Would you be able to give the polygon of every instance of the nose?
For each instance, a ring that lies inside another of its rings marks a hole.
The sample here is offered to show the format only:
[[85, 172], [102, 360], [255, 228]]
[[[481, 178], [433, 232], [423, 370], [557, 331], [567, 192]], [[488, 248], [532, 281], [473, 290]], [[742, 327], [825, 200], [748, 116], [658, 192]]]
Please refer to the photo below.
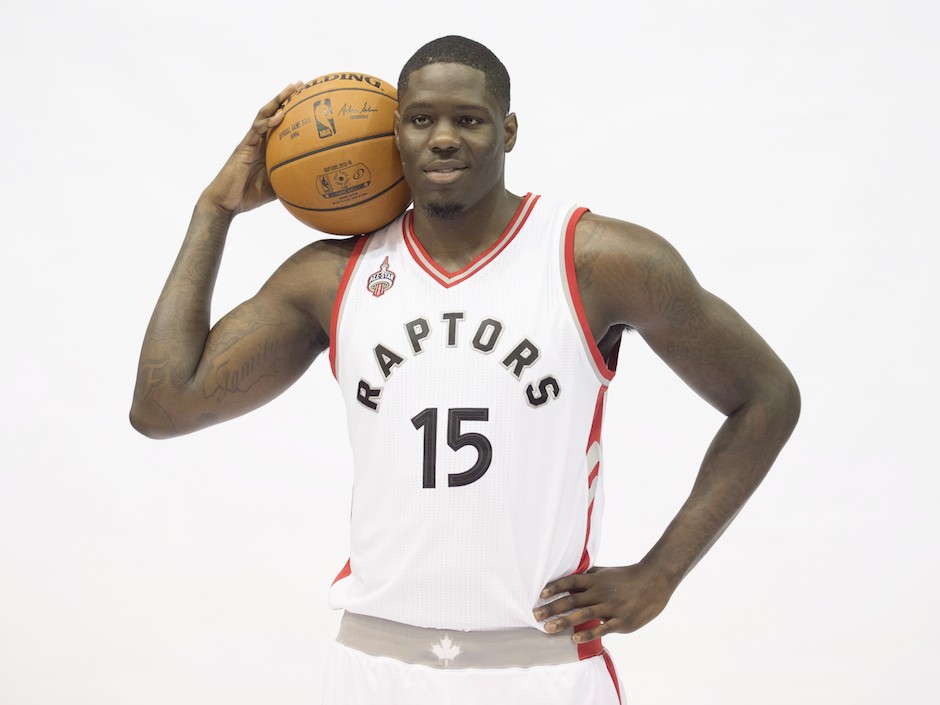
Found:
[[449, 120], [439, 120], [433, 126], [429, 141], [430, 148], [435, 151], [453, 151], [460, 147], [460, 140], [459, 135], [454, 125]]

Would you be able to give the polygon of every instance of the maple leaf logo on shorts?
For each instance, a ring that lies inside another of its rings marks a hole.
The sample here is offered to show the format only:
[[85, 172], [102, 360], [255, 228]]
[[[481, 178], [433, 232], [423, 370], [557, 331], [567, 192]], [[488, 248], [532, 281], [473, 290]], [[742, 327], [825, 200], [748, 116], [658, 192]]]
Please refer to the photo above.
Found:
[[445, 668], [452, 665], [457, 656], [461, 653], [460, 645], [454, 643], [449, 636], [445, 636], [440, 639], [439, 644], [432, 644], [430, 650], [442, 661]]

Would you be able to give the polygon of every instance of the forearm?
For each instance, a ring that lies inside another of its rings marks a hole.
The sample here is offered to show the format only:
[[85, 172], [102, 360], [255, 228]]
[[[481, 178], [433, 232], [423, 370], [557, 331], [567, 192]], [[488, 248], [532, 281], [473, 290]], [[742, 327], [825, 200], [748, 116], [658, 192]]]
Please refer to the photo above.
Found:
[[755, 401], [743, 406], [728, 416], [707, 451], [690, 495], [664, 533], [642, 562], [665, 575], [675, 587], [707, 552], [735, 517], [765, 477], [795, 426], [799, 413], [799, 393], [789, 377], [774, 401]]
[[148, 435], [165, 435], [158, 429], [173, 425], [169, 408], [175, 395], [183, 393], [192, 381], [201, 359], [209, 332], [211, 301], [232, 214], [210, 204], [202, 197], [195, 208], [183, 243], [153, 312], [143, 341], [130, 420], [135, 428]]

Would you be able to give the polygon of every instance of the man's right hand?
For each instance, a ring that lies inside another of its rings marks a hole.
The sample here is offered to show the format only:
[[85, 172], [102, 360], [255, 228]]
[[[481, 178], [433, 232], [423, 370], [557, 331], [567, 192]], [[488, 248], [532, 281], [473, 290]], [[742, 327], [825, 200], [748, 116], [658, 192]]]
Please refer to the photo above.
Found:
[[250, 129], [229, 158], [223, 168], [203, 193], [200, 199], [200, 205], [222, 214], [235, 215], [255, 208], [274, 199], [275, 195], [266, 172], [265, 161], [265, 137], [269, 130], [279, 125], [283, 117], [282, 107], [285, 101], [303, 86], [301, 81], [288, 86], [260, 109]]

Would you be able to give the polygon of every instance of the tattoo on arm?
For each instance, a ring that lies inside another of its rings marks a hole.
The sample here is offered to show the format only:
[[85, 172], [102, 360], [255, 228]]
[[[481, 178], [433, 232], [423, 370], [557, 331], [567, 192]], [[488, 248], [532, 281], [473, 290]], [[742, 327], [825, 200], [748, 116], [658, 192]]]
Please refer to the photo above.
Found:
[[[214, 359], [214, 375], [204, 383], [203, 392], [205, 399], [213, 398], [217, 401], [222, 401], [230, 393], [246, 393], [257, 383], [266, 377], [274, 377], [278, 374], [284, 346], [269, 335], [269, 326], [257, 326], [263, 330], [252, 354], [239, 360], [232, 358], [228, 349], [221, 351]], [[250, 331], [246, 336], [251, 334], [256, 331]]]
[[202, 396], [220, 402], [230, 395], [247, 393], [262, 380], [276, 377], [288, 361], [293, 347], [286, 332], [281, 330], [285, 323], [271, 314], [266, 305], [257, 299], [243, 304], [224, 319], [210, 337], [206, 347], [208, 369], [212, 371], [202, 382]]

